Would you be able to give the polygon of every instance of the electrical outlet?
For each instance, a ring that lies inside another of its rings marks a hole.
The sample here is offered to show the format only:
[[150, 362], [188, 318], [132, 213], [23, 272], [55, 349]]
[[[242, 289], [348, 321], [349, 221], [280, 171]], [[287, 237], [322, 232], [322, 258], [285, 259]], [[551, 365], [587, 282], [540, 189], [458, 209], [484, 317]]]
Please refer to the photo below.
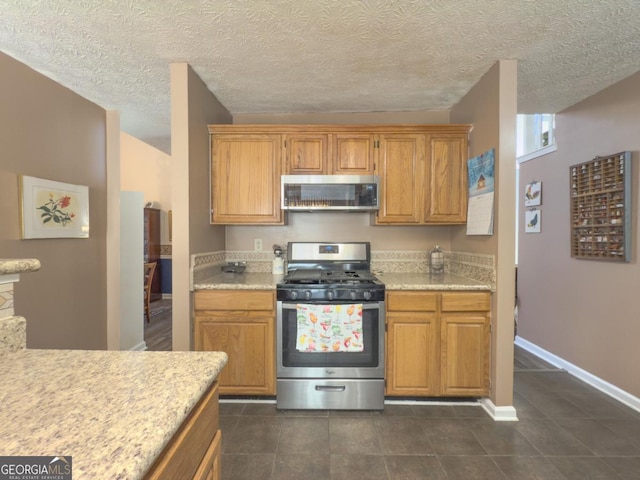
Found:
[[258, 252], [262, 251], [263, 248], [262, 239], [254, 239], [254, 251]]

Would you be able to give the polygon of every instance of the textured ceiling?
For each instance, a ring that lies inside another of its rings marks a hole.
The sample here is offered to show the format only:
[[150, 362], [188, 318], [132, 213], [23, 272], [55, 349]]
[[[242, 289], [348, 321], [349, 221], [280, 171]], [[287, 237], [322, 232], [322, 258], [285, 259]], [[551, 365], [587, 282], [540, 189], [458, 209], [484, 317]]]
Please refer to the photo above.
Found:
[[122, 130], [166, 150], [170, 131], [170, 62], [188, 62], [231, 113], [353, 112], [431, 110], [450, 109], [498, 59], [518, 59], [518, 109], [520, 113], [555, 113], [640, 70], [640, 0], [206, 0], [0, 0], [0, 50], [28, 65], [105, 108], [120, 111]]

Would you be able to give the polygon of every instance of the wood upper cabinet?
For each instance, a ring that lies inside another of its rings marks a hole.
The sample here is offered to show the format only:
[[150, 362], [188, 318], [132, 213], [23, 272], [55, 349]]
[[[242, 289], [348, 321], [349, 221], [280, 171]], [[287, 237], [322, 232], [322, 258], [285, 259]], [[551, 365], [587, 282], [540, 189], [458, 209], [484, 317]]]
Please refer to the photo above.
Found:
[[211, 224], [284, 224], [285, 217], [280, 207], [280, 174], [378, 175], [380, 180], [380, 208], [373, 220], [377, 225], [406, 225], [457, 224], [466, 222], [467, 198], [467, 150], [470, 125], [210, 125], [212, 156], [212, 209]]
[[374, 155], [375, 135], [368, 133], [337, 133], [332, 135], [333, 167], [331, 173], [335, 174], [370, 175], [374, 173]]
[[429, 223], [466, 223], [468, 190], [467, 186], [467, 135], [428, 135], [428, 151], [426, 164], [427, 168], [425, 173], [424, 222]]
[[329, 167], [329, 136], [325, 134], [297, 133], [285, 134], [285, 174], [313, 174], [315, 175], [328, 173]]
[[376, 224], [417, 224], [421, 222], [422, 214], [421, 208], [423, 195], [422, 173], [424, 169], [426, 136], [422, 134], [404, 134], [380, 134], [379, 139], [377, 166], [376, 172], [380, 178], [380, 207], [376, 217]]
[[244, 395], [275, 395], [275, 295], [274, 291], [203, 290], [194, 293], [195, 325], [194, 339], [195, 351], [225, 351], [229, 357], [228, 362], [218, 379], [221, 394]]
[[374, 145], [375, 139], [373, 134], [352, 132], [338, 133], [322, 133], [300, 132], [285, 134], [285, 164], [284, 173], [289, 174], [301, 174], [372, 175], [374, 168]]
[[280, 206], [280, 180], [282, 160], [281, 153], [282, 136], [278, 134], [220, 134], [212, 133], [211, 138], [212, 157], [211, 174], [211, 204], [212, 208], [211, 223], [228, 224], [283, 224], [283, 218]]
[[490, 333], [489, 315], [490, 305], [490, 294], [482, 292], [454, 292], [442, 294], [441, 334], [441, 391], [443, 395], [459, 396], [487, 395], [489, 391]]
[[376, 165], [376, 172], [381, 179], [380, 208], [375, 218], [375, 224], [421, 225], [426, 224], [454, 224], [466, 222], [467, 198], [467, 168], [466, 164], [469, 126], [461, 125], [445, 125], [441, 126], [426, 126], [417, 133], [408, 133], [380, 134]]
[[388, 291], [386, 299], [386, 387], [385, 394], [389, 396], [482, 396], [489, 394], [489, 375], [490, 333], [489, 326], [490, 292]]
[[386, 320], [387, 324], [386, 341], [386, 396], [437, 396], [439, 389], [439, 341], [437, 316], [437, 294], [426, 292], [388, 292], [387, 297], [387, 309]]

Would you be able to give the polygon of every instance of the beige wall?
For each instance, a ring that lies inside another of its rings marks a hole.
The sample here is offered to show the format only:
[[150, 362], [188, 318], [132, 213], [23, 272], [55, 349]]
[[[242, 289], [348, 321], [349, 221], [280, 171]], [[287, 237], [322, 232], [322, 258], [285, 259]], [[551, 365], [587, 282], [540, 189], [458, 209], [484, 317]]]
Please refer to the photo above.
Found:
[[165, 153], [130, 135], [121, 132], [120, 136], [121, 152], [121, 190], [126, 191], [138, 191], [143, 192], [144, 204], [151, 201], [155, 203], [154, 208], [161, 209], [161, 245], [169, 244], [168, 211], [172, 209], [171, 198], [171, 157]]
[[231, 123], [231, 116], [188, 65], [182, 62], [170, 65], [171, 81], [172, 125], [172, 166], [171, 170], [173, 221], [172, 290], [173, 310], [173, 350], [190, 350], [192, 345], [191, 314], [192, 310], [189, 283], [190, 254], [224, 250], [224, 227], [209, 225], [209, 145], [207, 124]]
[[[0, 144], [3, 150], [0, 159], [0, 200], [4, 207], [0, 211], [0, 255], [4, 258], [38, 258], [43, 266], [39, 272], [23, 274], [15, 290], [16, 314], [27, 317], [27, 345], [31, 348], [105, 349], [107, 345], [106, 228], [107, 223], [106, 136], [106, 112], [101, 108], [0, 52]], [[20, 240], [17, 179], [18, 174], [89, 186], [90, 239], [54, 239]]]
[[[265, 226], [228, 226], [226, 230], [226, 250], [253, 250], [253, 239], [261, 238], [265, 249], [270, 249], [274, 243], [285, 244], [290, 241], [370, 241], [373, 250], [429, 250], [437, 244], [447, 250], [450, 246], [450, 227], [390, 226], [372, 226], [369, 213], [319, 213], [298, 212], [288, 214], [288, 225], [275, 227]], [[371, 112], [367, 113], [287, 114], [270, 115], [266, 114], [237, 114], [232, 117], [235, 124], [280, 124], [284, 123], [299, 124], [438, 124], [449, 123], [449, 111], [419, 111], [417, 112]]]
[[470, 123], [474, 125], [470, 138], [470, 158], [495, 148], [495, 185], [494, 228], [492, 236], [467, 236], [465, 227], [456, 228], [453, 233], [452, 246], [453, 250], [493, 254], [496, 258], [496, 291], [493, 296], [492, 315], [492, 384], [491, 399], [497, 407], [513, 405], [513, 355], [515, 271], [515, 150], [517, 102], [517, 65], [514, 60], [497, 62], [451, 111], [451, 123]]
[[[520, 165], [520, 190], [533, 179], [543, 181], [541, 234], [524, 234], [523, 206], [519, 211], [519, 336], [635, 396], [640, 398], [640, 376], [635, 373], [640, 362], [638, 343], [640, 336], [640, 298], [638, 287], [640, 283], [640, 266], [638, 262], [638, 152], [640, 148], [640, 72], [557, 114], [557, 151]], [[578, 260], [571, 257], [569, 247], [569, 166], [591, 160], [596, 156], [611, 154], [625, 150], [633, 151], [632, 262], [623, 264], [601, 261]]]

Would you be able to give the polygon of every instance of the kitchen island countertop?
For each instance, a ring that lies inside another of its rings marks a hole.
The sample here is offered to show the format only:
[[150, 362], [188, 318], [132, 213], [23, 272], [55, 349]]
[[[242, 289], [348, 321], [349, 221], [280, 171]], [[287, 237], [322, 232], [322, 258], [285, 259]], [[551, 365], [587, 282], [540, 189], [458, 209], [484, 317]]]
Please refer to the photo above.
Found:
[[215, 380], [227, 361], [225, 352], [173, 352], [49, 350], [22, 349], [17, 351], [0, 352], [0, 439], [0, 456], [72, 456], [73, 479], [141, 479], [187, 417], [190, 411]]

